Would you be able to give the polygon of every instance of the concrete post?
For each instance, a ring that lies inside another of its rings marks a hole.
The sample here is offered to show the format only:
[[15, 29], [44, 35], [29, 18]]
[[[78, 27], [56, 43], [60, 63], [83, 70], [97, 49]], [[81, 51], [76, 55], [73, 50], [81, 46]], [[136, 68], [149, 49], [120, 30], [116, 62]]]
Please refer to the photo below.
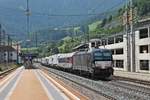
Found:
[[148, 27], [148, 36], [150, 39], [150, 27]]
[[132, 0], [130, 0], [130, 18], [131, 16], [130, 20], [131, 18], [130, 25], [130, 39], [131, 39], [130, 43], [131, 47], [130, 45], [131, 49], [130, 47], [131, 52], [131, 56], [130, 54], [131, 60], [131, 72], [135, 72], [136, 68], [135, 65], [136, 67], [135, 60], [135, 32], [133, 32], [133, 4]]

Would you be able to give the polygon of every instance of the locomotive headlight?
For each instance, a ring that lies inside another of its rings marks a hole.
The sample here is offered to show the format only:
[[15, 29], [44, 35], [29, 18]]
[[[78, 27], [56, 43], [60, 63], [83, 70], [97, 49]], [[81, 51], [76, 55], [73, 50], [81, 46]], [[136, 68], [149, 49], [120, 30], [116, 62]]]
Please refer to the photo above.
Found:
[[95, 61], [95, 65], [97, 65], [99, 63]]
[[98, 61], [96, 61], [95, 64], [95, 66], [102, 69], [106, 69], [106, 67], [105, 63]]
[[95, 64], [96, 67], [102, 68], [103, 67], [100, 62], [96, 61]]
[[102, 69], [103, 69], [107, 68], [104, 66], [99, 67]]
[[101, 64], [100, 63], [96, 61], [95, 64], [95, 66], [101, 66]]

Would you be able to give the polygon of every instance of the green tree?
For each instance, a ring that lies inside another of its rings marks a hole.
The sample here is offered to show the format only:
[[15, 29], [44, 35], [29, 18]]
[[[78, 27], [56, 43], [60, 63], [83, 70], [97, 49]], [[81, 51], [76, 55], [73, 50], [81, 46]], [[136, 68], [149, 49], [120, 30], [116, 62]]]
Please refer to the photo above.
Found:
[[111, 22], [113, 18], [111, 14], [108, 19], [109, 22]]
[[80, 30], [84, 33], [88, 33], [89, 31], [89, 26], [87, 25], [82, 25], [80, 28]]
[[101, 27], [104, 27], [107, 22], [107, 18], [105, 18], [102, 20]]
[[141, 16], [145, 16], [149, 14], [150, 12], [150, 0], [133, 0], [134, 6], [138, 8], [138, 14]]

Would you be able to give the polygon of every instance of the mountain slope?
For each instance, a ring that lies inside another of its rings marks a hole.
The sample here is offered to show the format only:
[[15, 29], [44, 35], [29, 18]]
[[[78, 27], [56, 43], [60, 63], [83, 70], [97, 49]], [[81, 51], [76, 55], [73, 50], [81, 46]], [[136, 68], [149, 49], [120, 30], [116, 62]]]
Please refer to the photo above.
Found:
[[[48, 27], [54, 28], [55, 27], [62, 27], [72, 25], [81, 24], [94, 17], [96, 16], [65, 16], [63, 15], [85, 15], [89, 13], [101, 13], [107, 11], [113, 7], [116, 6], [115, 8], [119, 7], [120, 6], [124, 3], [124, 0], [43, 0], [29, 0], [29, 4], [31, 11], [32, 14], [30, 18], [30, 31], [36, 31], [43, 28]], [[26, 33], [26, 19], [24, 11], [26, 7], [26, 0], [0, 0], [0, 23], [2, 23], [5, 27], [7, 30], [7, 32], [12, 33], [16, 35], [20, 38], [26, 38], [21, 36], [24, 36]], [[49, 15], [58, 15], [58, 16], [48, 16]], [[64, 16], [60, 16], [59, 16], [59, 15], [62, 15]]]

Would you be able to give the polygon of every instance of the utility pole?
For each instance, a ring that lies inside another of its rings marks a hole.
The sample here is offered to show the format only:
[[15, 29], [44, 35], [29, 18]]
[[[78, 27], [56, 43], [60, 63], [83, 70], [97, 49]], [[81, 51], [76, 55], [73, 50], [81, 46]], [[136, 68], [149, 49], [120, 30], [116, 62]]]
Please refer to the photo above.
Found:
[[10, 45], [10, 38], [9, 34], [7, 38], [8, 46]]
[[17, 62], [15, 63], [19, 64], [19, 44], [18, 41], [16, 45], [17, 47]]
[[29, 26], [30, 18], [29, 20], [30, 15], [29, 2], [29, 0], [27, 0], [27, 4], [26, 7], [27, 5], [26, 10], [27, 22], [27, 33], [28, 35], [27, 36], [29, 40]]
[[6, 34], [5, 30], [1, 31], [3, 32], [3, 37], [2, 35], [3, 41], [3, 45], [6, 45]]
[[[3, 55], [2, 57], [3, 54], [1, 48], [0, 50], [0, 60], [1, 58], [0, 63], [4, 62], [3, 61]], [[1, 45], [1, 29], [2, 27], [0, 23], [0, 25], [0, 47]]]
[[127, 42], [127, 71], [131, 71], [131, 61], [130, 57], [131, 53], [130, 48], [130, 39], [129, 26], [129, 10], [128, 12], [129, 8], [128, 10], [128, 4], [129, 4], [128, 0], [126, 0], [126, 11], [124, 17], [125, 15], [125, 29]]
[[[10, 53], [8, 49], [7, 54], [7, 60], [9, 64], [9, 60], [10, 56], [9, 57]], [[10, 37], [8, 33], [8, 46], [10, 46]]]
[[30, 31], [30, 15], [31, 15], [29, 7], [29, 0], [27, 0], [26, 3], [26, 13], [25, 11], [27, 18], [26, 20], [27, 24], [27, 42], [26, 40], [27, 44], [27, 53], [28, 51], [29, 46], [30, 42], [29, 44], [30, 40], [30, 33], [29, 35]]
[[130, 34], [131, 42], [130, 40], [131, 50], [131, 72], [135, 72], [136, 69], [135, 68], [136, 64], [135, 66], [135, 33], [133, 29], [133, 19], [134, 21], [133, 17], [134, 19], [133, 14], [133, 0], [130, 0]]
[[89, 44], [90, 39], [90, 35], [89, 30], [88, 28], [87, 37], [87, 41]]
[[125, 12], [126, 19], [125, 23], [126, 29], [125, 28], [126, 32], [126, 34], [127, 38], [126, 36], [127, 40], [127, 66], [128, 66], [127, 70], [133, 72], [136, 70], [135, 67], [135, 33], [133, 29], [133, 19], [134, 21], [133, 12], [133, 1], [131, 0], [127, 0], [126, 3], [126, 14]]
[[2, 25], [0, 23], [0, 45], [2, 45], [2, 42], [1, 44], [2, 40]]
[[35, 33], [35, 37], [36, 47], [37, 49], [37, 33]]

